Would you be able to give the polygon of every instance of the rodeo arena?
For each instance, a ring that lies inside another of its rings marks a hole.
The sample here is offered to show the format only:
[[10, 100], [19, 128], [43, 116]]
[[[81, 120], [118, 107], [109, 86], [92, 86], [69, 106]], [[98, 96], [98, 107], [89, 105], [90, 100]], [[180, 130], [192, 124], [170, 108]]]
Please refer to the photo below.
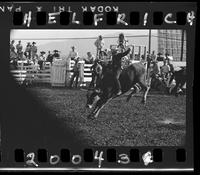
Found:
[[[122, 31], [114, 38], [115, 42], [106, 49], [105, 44], [108, 39], [102, 35], [97, 36], [93, 45], [95, 52], [90, 51], [90, 47], [85, 52], [85, 57], [79, 54], [78, 39], [76, 45], [65, 46], [71, 49], [67, 56], [63, 56], [61, 51], [57, 48], [53, 50], [45, 49], [47, 50], [37, 51], [41, 40], [31, 40], [24, 45], [20, 42], [24, 41], [11, 39], [10, 48], [10, 71], [19, 86], [24, 86], [33, 93], [47, 105], [55, 113], [55, 117], [70, 126], [73, 130], [81, 135], [87, 143], [93, 146], [176, 146], [185, 144], [186, 124], [186, 61], [178, 60], [174, 60], [174, 56], [171, 52], [164, 48], [162, 53], [150, 49], [150, 45], [142, 45], [130, 42], [128, 37]], [[180, 58], [184, 52], [180, 50]]]

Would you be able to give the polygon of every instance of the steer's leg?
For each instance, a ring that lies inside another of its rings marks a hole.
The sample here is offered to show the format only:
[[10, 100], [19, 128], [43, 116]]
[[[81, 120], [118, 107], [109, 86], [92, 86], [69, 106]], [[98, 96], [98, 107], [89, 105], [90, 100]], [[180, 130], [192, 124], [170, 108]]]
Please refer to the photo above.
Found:
[[87, 117], [92, 118], [97, 118], [100, 111], [104, 106], [106, 103], [108, 99], [107, 98], [103, 98], [101, 97], [97, 102], [95, 107], [91, 114]]
[[129, 101], [134, 94], [138, 93], [141, 89], [140, 85], [137, 84], [137, 83], [132, 87], [134, 88], [130, 94], [128, 96], [126, 100], [128, 103]]
[[149, 91], [150, 87], [151, 86], [148, 86], [146, 82], [145, 82], [143, 78], [142, 77], [138, 83], [144, 91], [142, 102], [143, 103], [145, 104], [146, 102], [147, 95]]

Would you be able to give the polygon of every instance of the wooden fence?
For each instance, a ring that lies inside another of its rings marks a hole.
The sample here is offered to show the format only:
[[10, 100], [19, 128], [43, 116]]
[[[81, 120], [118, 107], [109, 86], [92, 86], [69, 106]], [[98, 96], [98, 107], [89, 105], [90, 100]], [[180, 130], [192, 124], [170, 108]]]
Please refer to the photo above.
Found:
[[[56, 73], [54, 72], [53, 71], [53, 65], [52, 67], [50, 63], [45, 64], [42, 70], [39, 69], [39, 65], [25, 65], [20, 62], [20, 63], [17, 70], [11, 70], [11, 72], [15, 79], [19, 84], [28, 83], [26, 84], [39, 83], [45, 83], [50, 84], [57, 86], [65, 86], [65, 83], [61, 85], [61, 83], [57, 83], [57, 85], [56, 85], [55, 76], [53, 79], [52, 73]], [[92, 71], [91, 73], [90, 66], [91, 68], [92, 64], [84, 64], [84, 71], [82, 83], [84, 84], [91, 81]], [[70, 67], [70, 77], [72, 76], [74, 63], [72, 60]], [[58, 78], [57, 82], [59, 82], [59, 78], [60, 76], [62, 80], [63, 79], [61, 74]], [[65, 73], [63, 73], [64, 77], [65, 79]], [[66, 68], [65, 71], [66, 73]]]
[[[53, 67], [50, 63], [46, 63], [41, 71], [39, 68], [39, 65], [25, 65], [22, 63], [19, 64], [18, 70], [11, 70], [11, 72], [14, 77], [19, 84], [23, 84], [24, 83], [28, 84], [37, 83], [46, 84], [50, 84], [53, 86], [63, 86], [70, 85], [66, 83], [67, 79], [65, 74], [67, 73], [71, 74], [68, 77], [70, 78], [72, 74], [73, 70], [74, 63], [73, 60], [70, 64], [70, 69], [68, 73], [65, 67], [64, 68], [62, 71], [61, 70], [58, 76], [56, 77], [52, 74], [56, 73], [53, 71]], [[90, 82], [92, 78], [92, 73], [90, 67], [91, 69], [92, 64], [82, 64], [84, 71], [83, 76], [81, 73], [80, 76], [80, 81], [82, 85], [86, 85], [86, 83]], [[181, 66], [186, 66], [186, 62], [173, 62], [175, 68]], [[164, 63], [159, 62], [158, 66], [159, 65], [160, 66]], [[62, 83], [58, 82], [61, 81], [62, 81]]]

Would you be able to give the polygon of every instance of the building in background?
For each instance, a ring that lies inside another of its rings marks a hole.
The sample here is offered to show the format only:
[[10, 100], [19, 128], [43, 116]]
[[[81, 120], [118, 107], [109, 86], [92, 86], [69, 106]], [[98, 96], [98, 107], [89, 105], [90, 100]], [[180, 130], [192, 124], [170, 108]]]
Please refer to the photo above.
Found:
[[175, 61], [186, 61], [186, 32], [182, 30], [158, 30], [157, 34], [158, 42], [158, 52], [163, 54], [167, 53], [173, 57]]

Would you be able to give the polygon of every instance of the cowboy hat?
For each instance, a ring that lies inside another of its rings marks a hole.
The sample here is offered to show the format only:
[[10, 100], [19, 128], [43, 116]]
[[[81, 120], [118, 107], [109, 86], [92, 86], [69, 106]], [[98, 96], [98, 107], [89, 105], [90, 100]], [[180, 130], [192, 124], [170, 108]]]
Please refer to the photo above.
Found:
[[32, 44], [36, 44], [36, 42], [32, 42]]
[[54, 52], [60, 52], [58, 50], [54, 50]]
[[43, 54], [44, 53], [45, 54], [47, 52], [42, 51], [39, 53]]

